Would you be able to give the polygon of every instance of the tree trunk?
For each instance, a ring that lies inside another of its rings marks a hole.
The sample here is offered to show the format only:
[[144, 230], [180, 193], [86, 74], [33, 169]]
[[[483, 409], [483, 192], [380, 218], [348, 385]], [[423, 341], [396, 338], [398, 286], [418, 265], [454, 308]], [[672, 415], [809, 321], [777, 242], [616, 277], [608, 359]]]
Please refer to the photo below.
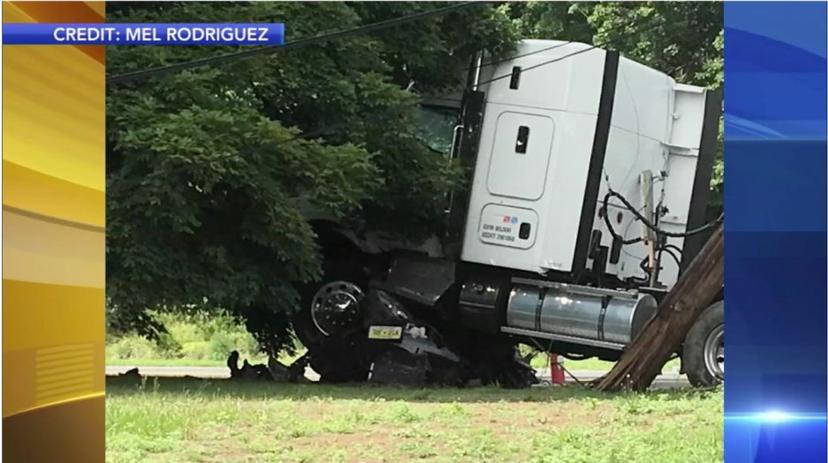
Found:
[[673, 353], [679, 349], [686, 334], [701, 312], [711, 303], [723, 285], [723, 228], [721, 224], [712, 234], [703, 248], [680, 277], [676, 284], [662, 301], [655, 316], [627, 348], [610, 372], [593, 383], [599, 391], [633, 390], [639, 391], [647, 389]]

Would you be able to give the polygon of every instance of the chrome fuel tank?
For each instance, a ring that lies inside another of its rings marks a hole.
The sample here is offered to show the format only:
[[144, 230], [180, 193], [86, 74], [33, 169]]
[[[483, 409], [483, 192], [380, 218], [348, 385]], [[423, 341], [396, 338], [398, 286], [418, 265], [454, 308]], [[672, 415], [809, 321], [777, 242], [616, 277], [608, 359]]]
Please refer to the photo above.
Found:
[[537, 280], [514, 279], [507, 307], [507, 323], [508, 327], [560, 336], [573, 343], [582, 338], [585, 344], [604, 343], [611, 345], [626, 345], [632, 340], [655, 313], [657, 305], [656, 301], [651, 295]]

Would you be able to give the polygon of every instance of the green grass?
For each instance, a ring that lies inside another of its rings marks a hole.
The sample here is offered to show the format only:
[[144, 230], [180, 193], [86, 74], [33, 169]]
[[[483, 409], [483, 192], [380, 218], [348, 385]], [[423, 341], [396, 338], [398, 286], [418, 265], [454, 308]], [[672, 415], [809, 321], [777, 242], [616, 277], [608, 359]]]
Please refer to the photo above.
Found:
[[106, 429], [108, 462], [321, 462], [410, 461], [449, 462], [514, 461], [584, 463], [643, 462], [710, 463], [722, 460], [722, 390], [656, 392], [644, 394], [601, 394], [575, 386], [513, 390], [490, 388], [449, 389], [414, 389], [355, 386], [300, 385], [176, 379], [133, 380], [125, 378], [109, 378], [107, 386]]

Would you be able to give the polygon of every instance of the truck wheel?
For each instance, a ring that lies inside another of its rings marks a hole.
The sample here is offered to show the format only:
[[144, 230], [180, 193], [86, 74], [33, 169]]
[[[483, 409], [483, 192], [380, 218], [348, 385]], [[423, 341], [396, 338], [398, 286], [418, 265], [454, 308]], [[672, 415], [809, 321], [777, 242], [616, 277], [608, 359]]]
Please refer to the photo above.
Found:
[[724, 379], [724, 301], [716, 301], [703, 312], [692, 326], [685, 339], [682, 352], [682, 368], [691, 384], [696, 387], [711, 387], [721, 383]]
[[333, 320], [332, 323], [347, 323], [357, 308], [353, 305], [363, 297], [362, 282], [359, 276], [361, 272], [348, 262], [325, 262], [323, 266], [323, 277], [321, 281], [305, 285], [300, 288], [300, 308], [293, 316], [292, 322], [296, 336], [309, 350], [314, 346], [322, 342], [330, 336], [331, 327], [326, 327], [322, 312], [333, 305], [340, 306], [345, 310], [337, 314], [345, 317], [341, 320]]
[[353, 262], [336, 260], [323, 262], [323, 277], [321, 281], [300, 287], [300, 308], [292, 317], [294, 333], [307, 349], [310, 367], [320, 375], [320, 381], [332, 383], [364, 381], [367, 377], [367, 370], [362, 363], [362, 354], [351, 338], [340, 336], [338, 328], [343, 328], [347, 331], [348, 326], [359, 322], [359, 303], [363, 297], [361, 271]]

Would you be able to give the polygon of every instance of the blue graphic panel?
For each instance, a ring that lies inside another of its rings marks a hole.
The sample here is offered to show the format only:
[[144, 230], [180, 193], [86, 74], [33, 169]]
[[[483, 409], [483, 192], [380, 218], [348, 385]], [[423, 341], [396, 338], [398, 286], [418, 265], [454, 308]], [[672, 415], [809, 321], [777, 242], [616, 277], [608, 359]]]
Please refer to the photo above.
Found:
[[725, 462], [826, 462], [826, 311], [826, 262], [826, 77], [826, 3], [726, 3], [725, 10], [725, 282], [727, 365], [725, 389]]

